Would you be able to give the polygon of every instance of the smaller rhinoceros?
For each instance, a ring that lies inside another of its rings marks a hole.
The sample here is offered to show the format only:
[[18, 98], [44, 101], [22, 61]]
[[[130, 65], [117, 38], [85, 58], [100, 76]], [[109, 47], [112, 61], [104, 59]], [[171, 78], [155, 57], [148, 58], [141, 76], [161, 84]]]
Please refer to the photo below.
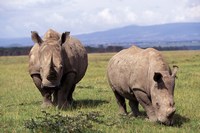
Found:
[[129, 48], [121, 51], [112, 57], [109, 62], [107, 70], [107, 75], [109, 83], [115, 95], [117, 102], [119, 106], [119, 109], [122, 114], [127, 114], [125, 98], [129, 100], [129, 105], [131, 108], [131, 114], [136, 117], [139, 115], [138, 103], [140, 103], [145, 110], [150, 121], [157, 121], [167, 125], [173, 125], [173, 116], [175, 112], [174, 101], [173, 99], [174, 95], [174, 90], [176, 73], [178, 67], [174, 66], [173, 72], [168, 65], [164, 60], [160, 52], [152, 48], [142, 49], [135, 46]]
[[[59, 109], [64, 109], [73, 102], [72, 94], [74, 90], [77, 83], [82, 79], [85, 74], [88, 64], [88, 60], [87, 53], [80, 41], [73, 37], [71, 37], [69, 32], [66, 32], [61, 35], [54, 30], [50, 29], [45, 34], [43, 39], [39, 36], [37, 32], [32, 31], [32, 39], [35, 43], [30, 52], [29, 57], [29, 72], [36, 86], [39, 90], [44, 98], [42, 106], [45, 107], [53, 105], [58, 106]], [[53, 101], [52, 98], [52, 93], [53, 95]]]

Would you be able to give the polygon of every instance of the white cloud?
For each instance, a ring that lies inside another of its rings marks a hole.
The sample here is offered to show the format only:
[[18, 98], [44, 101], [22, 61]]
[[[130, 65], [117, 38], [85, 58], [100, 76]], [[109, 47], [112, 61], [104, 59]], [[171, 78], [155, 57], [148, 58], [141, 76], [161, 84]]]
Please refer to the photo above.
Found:
[[114, 15], [110, 9], [106, 8], [107, 9], [104, 9], [98, 13], [98, 15], [103, 22], [107, 24], [113, 24], [117, 23], [118, 19], [117, 21], [116, 15], [115, 17]]
[[194, 6], [186, 10], [186, 17], [187, 17], [193, 20], [197, 20], [200, 21], [200, 5], [196, 6]]
[[46, 22], [51, 23], [55, 23], [64, 22], [65, 21], [64, 17], [60, 14], [56, 13], [54, 13], [45, 18]]
[[155, 13], [153, 11], [147, 10], [145, 11], [144, 12], [144, 16], [148, 18], [154, 18], [155, 17]]
[[131, 23], [134, 22], [132, 23], [136, 22], [137, 18], [137, 16], [131, 9], [127, 7], [127, 9], [126, 7], [124, 11], [125, 19], [126, 21]]
[[[195, 5], [190, 3], [189, 5], [184, 5], [186, 6], [178, 8], [174, 10], [173, 9], [172, 15], [174, 15], [174, 17], [172, 19], [174, 18], [175, 22], [200, 22], [200, 3], [199, 5]], [[191, 6], [192, 5], [194, 6]]]
[[[49, 28], [53, 28], [57, 31], [62, 32], [66, 30], [70, 30], [74, 34], [91, 32], [125, 26], [131, 24], [144, 25], [148, 25], [164, 23], [175, 22], [200, 21], [200, 0], [153, 0], [149, 1], [143, 0], [138, 1], [136, 0], [92, 0], [94, 1], [88, 0], [45, 0], [8, 0], [4, 1], [1, 1], [0, 10], [0, 24], [1, 32], [0, 30], [1, 37], [21, 37], [29, 35], [30, 30], [36, 30], [39, 32], [44, 33]], [[6, 32], [11, 32], [9, 33], [3, 33]]]

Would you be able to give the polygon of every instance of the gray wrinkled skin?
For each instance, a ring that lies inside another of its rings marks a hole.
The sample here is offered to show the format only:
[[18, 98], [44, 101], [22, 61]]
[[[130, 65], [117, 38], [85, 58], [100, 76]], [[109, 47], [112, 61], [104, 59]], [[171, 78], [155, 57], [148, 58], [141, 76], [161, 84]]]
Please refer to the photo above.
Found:
[[[69, 37], [69, 32], [66, 32], [61, 35], [55, 31], [50, 29], [45, 34], [43, 39], [41, 39], [37, 32], [32, 32], [32, 39], [35, 43], [31, 50], [29, 54], [29, 72], [36, 86], [39, 90], [44, 98], [42, 106], [45, 107], [53, 105], [53, 104], [57, 106], [61, 109], [65, 109], [73, 101], [72, 94], [74, 90], [77, 83], [82, 79], [85, 74], [88, 64], [88, 60], [87, 53], [85, 49], [82, 45], [80, 41], [70, 36]], [[51, 98], [53, 94], [53, 99]]]
[[157, 121], [164, 124], [169, 125], [173, 125], [173, 116], [175, 112], [174, 101], [174, 90], [176, 73], [178, 68], [179, 67], [175, 66], [174, 67], [173, 73], [167, 63], [164, 60], [160, 52], [156, 50], [151, 48], [145, 49], [141, 49], [135, 46], [133, 46], [128, 49], [123, 50], [118, 53], [111, 58], [108, 64], [107, 71], [107, 75], [109, 83], [115, 95], [117, 102], [119, 106], [120, 113], [127, 114], [125, 99], [129, 99], [129, 105], [131, 108], [131, 114], [136, 117], [139, 115], [138, 103], [145, 109], [145, 110], [150, 121]]

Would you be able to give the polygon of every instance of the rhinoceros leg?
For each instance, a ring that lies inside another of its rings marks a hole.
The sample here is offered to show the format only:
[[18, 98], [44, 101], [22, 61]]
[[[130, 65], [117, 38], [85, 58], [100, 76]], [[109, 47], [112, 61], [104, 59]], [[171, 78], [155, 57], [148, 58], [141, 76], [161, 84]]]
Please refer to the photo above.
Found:
[[67, 100], [68, 100], [71, 105], [73, 101], [73, 95], [72, 95], [75, 89], [76, 85], [77, 84], [74, 84], [71, 89], [68, 96]]
[[42, 88], [41, 89], [41, 85], [42, 81], [41, 78], [39, 74], [36, 74], [32, 75], [32, 77], [33, 81], [40, 92], [43, 97], [43, 104], [40, 106], [45, 107], [52, 106], [51, 97], [51, 91], [45, 90]]
[[[70, 105], [73, 101], [73, 99], [72, 95], [75, 89], [76, 85], [75, 83], [70, 90], [69, 94], [67, 98], [67, 100], [69, 103]], [[53, 92], [53, 103], [56, 107], [58, 104], [58, 90], [55, 90], [54, 94]]]
[[53, 105], [56, 106], [58, 105], [58, 89], [54, 91], [53, 96]]
[[139, 107], [139, 102], [136, 100], [129, 100], [129, 106], [131, 107], [131, 111], [130, 115], [133, 115], [131, 116], [137, 117], [139, 114], [139, 110], [138, 105]]
[[70, 92], [72, 93], [73, 91], [71, 90], [75, 88], [73, 88], [74, 85], [75, 75], [76, 77], [75, 73], [70, 73], [66, 75], [65, 75], [63, 79], [62, 78], [62, 83], [61, 87], [58, 91], [58, 108], [61, 109], [66, 109], [67, 107], [70, 103], [70, 101], [68, 101], [68, 98], [70, 94]]
[[125, 100], [126, 99], [122, 96], [116, 91], [114, 90], [116, 89], [112, 89], [115, 91], [113, 91], [115, 95], [117, 102], [117, 103], [119, 107], [119, 113], [123, 115], [127, 115], [126, 105]]
[[157, 117], [156, 117], [154, 109], [151, 102], [146, 93], [145, 93], [141, 91], [134, 91], [134, 93], [137, 99], [142, 106], [145, 110], [150, 121], [154, 122], [157, 121]]

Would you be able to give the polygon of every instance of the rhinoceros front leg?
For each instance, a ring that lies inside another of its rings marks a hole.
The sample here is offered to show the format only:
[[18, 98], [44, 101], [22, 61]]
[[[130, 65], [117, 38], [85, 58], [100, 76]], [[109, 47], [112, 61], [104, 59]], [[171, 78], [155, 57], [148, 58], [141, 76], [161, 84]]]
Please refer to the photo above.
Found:
[[43, 97], [43, 102], [41, 106], [44, 108], [47, 107], [52, 106], [51, 97], [51, 91], [43, 89], [42, 87], [41, 89], [41, 85], [42, 81], [41, 78], [39, 74], [35, 74], [31, 76], [33, 80], [33, 81]]
[[[67, 98], [68, 103], [71, 104], [73, 103], [73, 96], [72, 96], [76, 86], [76, 84], [74, 84], [70, 90], [69, 94]], [[53, 103], [56, 107], [58, 104], [58, 90], [60, 89], [55, 90], [55, 92], [53, 94]]]
[[117, 102], [117, 103], [119, 107], [119, 113], [122, 115], [127, 115], [126, 105], [125, 100], [125, 98], [118, 93], [114, 88], [113, 91], [115, 95]]
[[58, 105], [58, 90], [59, 88], [55, 90], [53, 94], [53, 105], [56, 106]]
[[136, 117], [140, 114], [139, 109], [139, 103], [136, 99], [134, 100], [129, 100], [129, 105], [131, 108], [131, 113], [129, 115]]
[[153, 107], [151, 102], [146, 93], [145, 93], [141, 91], [134, 91], [134, 93], [136, 97], [136, 98], [145, 110], [150, 121], [155, 122], [157, 121], [157, 118]]
[[63, 79], [62, 78], [62, 83], [61, 87], [58, 91], [58, 108], [61, 109], [66, 109], [67, 107], [68, 105], [69, 107], [70, 102], [69, 100], [71, 96], [70, 97], [70, 93], [72, 95], [73, 92], [72, 89], [74, 90], [73, 86], [74, 87], [75, 87], [74, 84], [74, 82], [76, 74], [74, 73], [70, 73], [66, 75], [65, 75]]

